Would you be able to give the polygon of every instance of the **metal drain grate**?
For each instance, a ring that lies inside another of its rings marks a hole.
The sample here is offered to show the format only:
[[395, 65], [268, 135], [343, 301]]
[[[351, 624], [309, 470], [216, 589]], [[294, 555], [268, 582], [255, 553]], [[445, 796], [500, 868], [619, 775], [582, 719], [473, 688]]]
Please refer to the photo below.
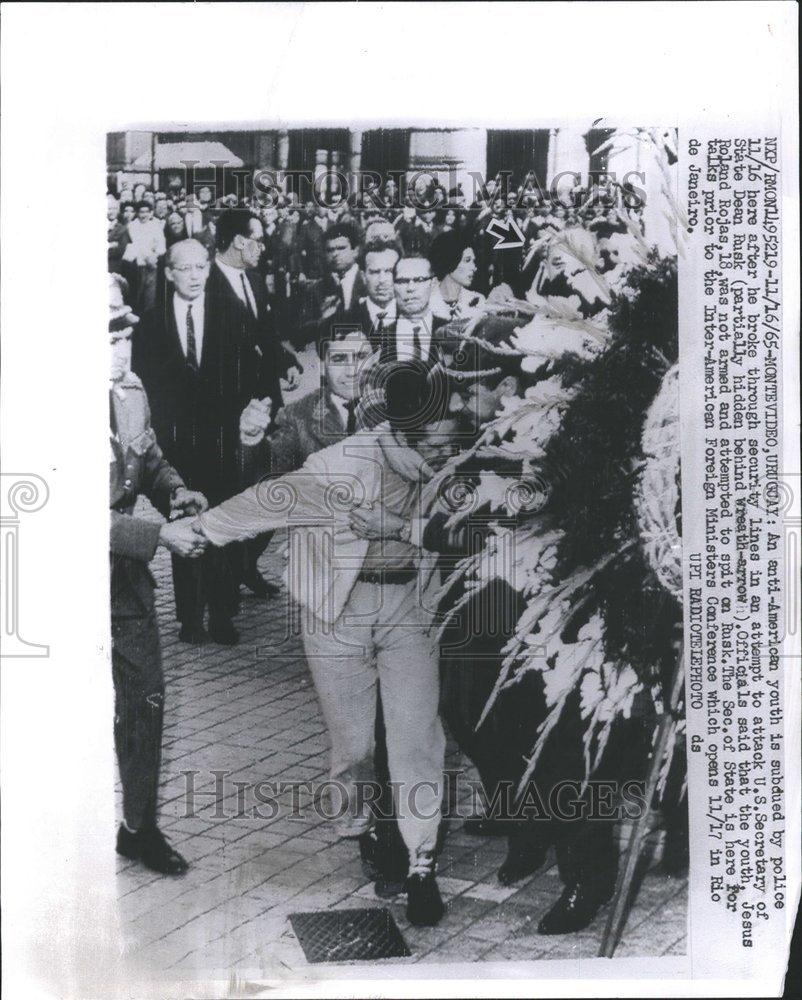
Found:
[[380, 907], [290, 914], [289, 920], [309, 963], [352, 961], [369, 961], [381, 959], [408, 957], [411, 953], [389, 910]]

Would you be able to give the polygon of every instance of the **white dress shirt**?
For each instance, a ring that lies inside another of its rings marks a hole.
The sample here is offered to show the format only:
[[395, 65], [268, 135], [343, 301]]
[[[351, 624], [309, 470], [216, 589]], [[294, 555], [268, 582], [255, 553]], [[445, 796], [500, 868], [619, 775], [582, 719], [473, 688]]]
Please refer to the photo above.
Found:
[[173, 295], [173, 307], [180, 344], [185, 357], [187, 353], [187, 314], [189, 306], [192, 306], [192, 315], [195, 334], [196, 356], [199, 365], [201, 361], [204, 331], [205, 294], [201, 293], [197, 298], [191, 301], [184, 299], [177, 294]]
[[385, 326], [390, 325], [396, 322], [396, 302], [394, 298], [385, 306], [380, 306], [374, 302], [368, 297], [364, 299], [373, 328], [376, 329], [379, 325], [379, 313], [384, 314], [383, 321]]
[[341, 278], [335, 274], [333, 276], [335, 281], [341, 286], [343, 295], [344, 307], [346, 310], [350, 308], [353, 296], [354, 284], [359, 272], [358, 264], [354, 263], [351, 267]]
[[[215, 262], [228, 281], [240, 301], [247, 306], [253, 316], [258, 317], [258, 312], [255, 298], [248, 278], [244, 269], [234, 267], [217, 257]], [[243, 278], [245, 279], [243, 288]]]
[[414, 328], [419, 327], [418, 338], [421, 350], [421, 356], [424, 360], [428, 358], [431, 344], [431, 335], [433, 320], [433, 313], [429, 310], [426, 314], [413, 320], [405, 317], [398, 317], [396, 325], [396, 346], [398, 360], [408, 360], [414, 358]]
[[334, 393], [329, 392], [328, 397], [333, 405], [342, 421], [343, 428], [347, 429], [349, 414], [349, 410], [348, 401]]

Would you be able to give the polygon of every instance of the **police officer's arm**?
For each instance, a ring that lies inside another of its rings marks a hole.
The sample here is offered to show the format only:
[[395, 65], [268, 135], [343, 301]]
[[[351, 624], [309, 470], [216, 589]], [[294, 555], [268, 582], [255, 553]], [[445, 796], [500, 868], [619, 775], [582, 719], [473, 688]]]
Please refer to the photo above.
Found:
[[147, 563], [153, 558], [160, 541], [161, 526], [137, 517], [111, 510], [110, 550], [113, 555], [126, 556]]
[[[143, 470], [142, 491], [165, 517], [169, 516], [171, 496], [179, 489], [186, 488], [183, 480], [179, 474], [164, 457], [154, 435], [153, 441], [143, 456]], [[146, 426], [150, 429], [150, 414], [148, 409], [146, 413]]]

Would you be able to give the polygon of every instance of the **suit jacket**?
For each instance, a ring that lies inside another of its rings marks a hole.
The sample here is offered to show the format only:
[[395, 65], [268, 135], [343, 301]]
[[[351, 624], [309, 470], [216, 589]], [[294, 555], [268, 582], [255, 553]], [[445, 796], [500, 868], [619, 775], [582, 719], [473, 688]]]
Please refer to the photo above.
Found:
[[[351, 330], [359, 330], [369, 340], [374, 350], [380, 350], [380, 364], [398, 360], [396, 333], [396, 319], [386, 323], [381, 334], [375, 326], [367, 306], [366, 297], [362, 296], [351, 309], [338, 315], [336, 332], [339, 337], [344, 336]], [[453, 339], [445, 328], [451, 320], [433, 315], [428, 362], [433, 364], [442, 359], [443, 353], [447, 353]]]
[[[357, 318], [361, 318], [366, 336], [370, 337], [372, 345], [379, 351], [378, 361], [366, 368], [361, 380], [359, 405], [357, 412], [357, 426], [366, 428], [375, 427], [387, 419], [384, 389], [384, 374], [388, 365], [398, 361], [397, 326], [395, 322], [388, 324], [381, 337], [373, 329], [367, 309], [363, 302], [361, 316], [357, 312]], [[427, 366], [432, 368], [439, 364], [446, 367], [458, 344], [448, 320], [433, 316]], [[348, 325], [344, 323], [343, 330]]]
[[[431, 338], [429, 347], [428, 364], [432, 365], [443, 361], [444, 354], [449, 353], [450, 349], [456, 345], [446, 328], [450, 325], [448, 320], [433, 315], [432, 320]], [[396, 333], [397, 324], [392, 324], [389, 328], [381, 348], [380, 363], [384, 364], [398, 360]]]
[[339, 307], [333, 316], [324, 319], [321, 315], [324, 301], [330, 297], [339, 295], [340, 287], [331, 274], [327, 273], [317, 281], [309, 285], [301, 309], [301, 314], [299, 327], [300, 341], [304, 344], [321, 342], [326, 339], [335, 339], [338, 334], [338, 328], [349, 322], [351, 313], [357, 308], [361, 298], [366, 295], [366, 285], [362, 272], [358, 271], [353, 286], [349, 307]]
[[251, 397], [270, 395], [276, 409], [281, 404], [280, 375], [279, 369], [280, 349], [264, 282], [256, 270], [246, 270], [244, 274], [257, 306], [257, 314], [255, 318], [234, 291], [222, 270], [213, 263], [206, 289], [206, 302], [207, 314], [218, 340], [233, 340], [241, 354], [238, 359], [240, 367], [237, 373], [238, 383], [243, 393], [250, 392], [247, 402]]
[[224, 275], [213, 265], [207, 285], [204, 310], [204, 334], [198, 376], [189, 373], [176, 326], [171, 293], [163, 303], [146, 312], [135, 333], [132, 360], [133, 369], [141, 376], [151, 401], [154, 428], [167, 456], [194, 489], [202, 490], [213, 503], [240, 490], [248, 475], [239, 447], [239, 418], [249, 400], [270, 395], [275, 411], [281, 404], [276, 340], [272, 333], [265, 295], [258, 281], [247, 275], [260, 314], [256, 321], [234, 293]]
[[338, 335], [343, 336], [351, 330], [360, 331], [370, 342], [375, 351], [386, 346], [388, 350], [394, 338], [395, 319], [384, 323], [383, 331], [379, 331], [373, 322], [367, 303], [367, 297], [363, 295], [352, 303], [352, 307], [338, 318]]
[[[314, 391], [283, 409], [277, 416], [273, 431], [264, 442], [263, 456], [269, 451], [269, 468], [273, 475], [299, 468], [313, 454], [346, 437], [346, 429], [339, 410], [325, 389], [321, 388]], [[268, 464], [263, 458], [261, 463], [267, 472]]]
[[110, 395], [111, 438], [110, 479], [110, 503], [111, 613], [113, 619], [148, 617], [153, 608], [153, 580], [147, 567], [158, 546], [160, 526], [133, 515], [136, 499], [141, 494], [145, 494], [164, 515], [169, 514], [171, 492], [185, 485], [183, 479], [164, 457], [151, 426], [148, 400], [141, 381], [131, 372]]

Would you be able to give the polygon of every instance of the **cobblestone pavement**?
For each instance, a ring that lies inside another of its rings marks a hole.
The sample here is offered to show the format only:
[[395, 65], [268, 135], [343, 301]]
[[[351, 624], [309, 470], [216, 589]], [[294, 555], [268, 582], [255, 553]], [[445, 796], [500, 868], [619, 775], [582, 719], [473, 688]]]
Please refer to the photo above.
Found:
[[[237, 647], [191, 647], [178, 642], [168, 555], [161, 548], [154, 563], [167, 689], [161, 817], [166, 834], [192, 864], [184, 878], [164, 879], [118, 857], [117, 887], [126, 958], [136, 970], [183, 979], [215, 972], [233, 976], [309, 967], [287, 919], [289, 913], [337, 908], [386, 906], [391, 910], [412, 954], [404, 963], [596, 957], [607, 912], [606, 906], [589, 929], [575, 935], [543, 937], [536, 934], [537, 921], [562, 890], [553, 856], [535, 876], [507, 889], [494, 878], [506, 849], [503, 838], [472, 838], [452, 823], [439, 864], [438, 881], [447, 904], [447, 914], [436, 928], [416, 929], [405, 921], [404, 900], [378, 901], [361, 870], [354, 842], [337, 840], [328, 823], [310, 810], [311, 794], [303, 790], [294, 804], [288, 791], [278, 797], [278, 814], [264, 819], [252, 816], [254, 785], [264, 781], [322, 781], [326, 775], [328, 740], [298, 638], [287, 635], [286, 595], [268, 602], [244, 595], [236, 624], [242, 637]], [[666, 877], [658, 869], [660, 833], [650, 835], [651, 860], [616, 955], [641, 956], [685, 953], [687, 879]], [[280, 582], [280, 537], [278, 533], [260, 563], [268, 579]], [[448, 768], [468, 770], [468, 763], [449, 742]], [[187, 788], [194, 788], [194, 803], [187, 801]]]

